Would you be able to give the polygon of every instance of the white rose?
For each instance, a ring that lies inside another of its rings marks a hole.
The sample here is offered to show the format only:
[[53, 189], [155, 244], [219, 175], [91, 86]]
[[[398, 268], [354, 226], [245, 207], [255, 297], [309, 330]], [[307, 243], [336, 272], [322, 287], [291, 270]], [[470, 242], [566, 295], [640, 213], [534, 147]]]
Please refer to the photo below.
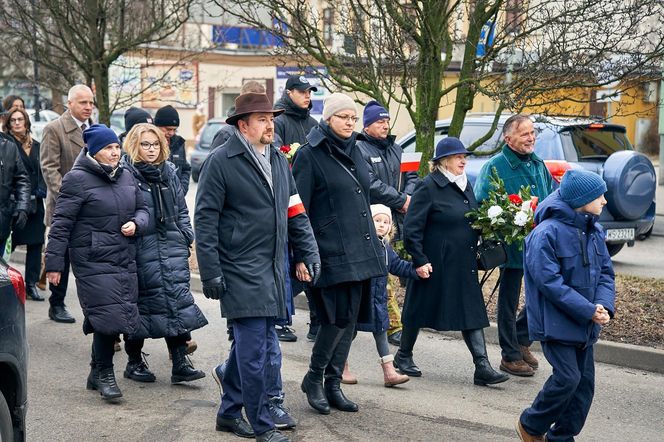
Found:
[[521, 227], [525, 226], [529, 218], [527, 213], [522, 211], [518, 211], [520, 212], [517, 212], [514, 218], [514, 224]]
[[532, 211], [531, 206], [531, 201], [533, 200], [527, 200], [529, 201], [524, 201], [520, 209], [522, 212], [526, 212], [527, 213], [531, 211]]
[[503, 213], [503, 209], [499, 206], [496, 205], [492, 206], [488, 209], [487, 214], [489, 218], [494, 219], [501, 215]]

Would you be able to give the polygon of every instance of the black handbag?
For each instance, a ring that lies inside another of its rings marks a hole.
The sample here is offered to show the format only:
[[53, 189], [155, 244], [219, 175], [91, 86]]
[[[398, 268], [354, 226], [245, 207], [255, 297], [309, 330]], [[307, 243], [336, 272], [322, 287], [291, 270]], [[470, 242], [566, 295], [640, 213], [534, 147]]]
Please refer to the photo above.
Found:
[[482, 240], [477, 247], [477, 262], [478, 270], [488, 271], [506, 263], [507, 259], [506, 251], [502, 241], [488, 240]]

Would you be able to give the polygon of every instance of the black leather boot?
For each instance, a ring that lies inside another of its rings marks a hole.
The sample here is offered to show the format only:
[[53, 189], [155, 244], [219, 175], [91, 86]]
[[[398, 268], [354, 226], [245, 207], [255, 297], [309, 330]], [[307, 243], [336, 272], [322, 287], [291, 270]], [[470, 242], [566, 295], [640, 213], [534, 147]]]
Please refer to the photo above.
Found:
[[98, 370], [99, 371], [97, 385], [97, 389], [100, 393], [103, 399], [113, 399], [117, 398], [122, 397], [122, 393], [117, 384], [114, 373], [113, 367]]
[[141, 357], [137, 358], [139, 359], [131, 358], [129, 359], [124, 373], [124, 378], [135, 380], [133, 381], [148, 383], [155, 382], [156, 378], [153, 372], [150, 371], [147, 362]]
[[94, 351], [92, 351], [91, 354], [90, 368], [90, 372], [88, 376], [86, 385], [86, 389], [91, 390], [98, 390], [98, 370], [95, 359]]
[[323, 378], [322, 374], [318, 375], [310, 370], [309, 369], [302, 382], [301, 387], [302, 391], [306, 394], [309, 405], [320, 413], [325, 415], [330, 414], [330, 405], [328, 402], [323, 385]]
[[475, 365], [474, 380], [474, 384], [483, 386], [501, 383], [509, 379], [508, 375], [495, 371], [490, 364], [487, 355], [484, 333], [482, 329], [476, 329], [474, 330], [463, 330], [462, 335], [467, 346], [471, 353]]
[[409, 357], [403, 354], [400, 348], [395, 355], [393, 364], [397, 370], [403, 374], [413, 377], [421, 377], [422, 375], [421, 371], [417, 365], [413, 362], [412, 353]]
[[205, 372], [195, 369], [186, 355], [186, 345], [176, 347], [172, 351], [172, 364], [173, 362], [172, 370], [171, 383], [174, 384], [182, 382], [187, 382], [203, 378], [205, 377]]
[[325, 380], [325, 394], [330, 405], [331, 406], [341, 411], [350, 412], [357, 412], [359, 408], [357, 404], [349, 400], [344, 394], [340, 387], [340, 381], [336, 380]]
[[40, 295], [37, 289], [34, 284], [29, 284], [27, 285], [26, 286], [26, 293], [28, 298], [35, 301], [44, 301], [45, 299], [44, 297]]

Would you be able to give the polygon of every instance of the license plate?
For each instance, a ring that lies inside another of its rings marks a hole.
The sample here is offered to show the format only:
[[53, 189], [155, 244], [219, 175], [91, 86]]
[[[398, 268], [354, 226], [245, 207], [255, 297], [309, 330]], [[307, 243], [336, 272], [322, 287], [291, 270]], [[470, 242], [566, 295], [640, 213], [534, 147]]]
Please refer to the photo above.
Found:
[[608, 242], [615, 241], [630, 241], [635, 239], [635, 228], [626, 228], [624, 229], [610, 229], [606, 231], [606, 239]]

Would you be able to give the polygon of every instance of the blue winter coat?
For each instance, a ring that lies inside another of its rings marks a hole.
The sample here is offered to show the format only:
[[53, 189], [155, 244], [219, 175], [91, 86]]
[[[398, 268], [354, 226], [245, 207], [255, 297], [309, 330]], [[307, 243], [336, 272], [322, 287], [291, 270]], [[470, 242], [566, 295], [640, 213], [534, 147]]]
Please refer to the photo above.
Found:
[[537, 226], [525, 240], [524, 269], [527, 313], [530, 338], [537, 341], [555, 341], [567, 344], [588, 346], [596, 343], [601, 327], [591, 320], [596, 310], [596, 304], [601, 304], [613, 318], [615, 307], [615, 278], [602, 227], [597, 222], [597, 217], [589, 214], [576, 212], [560, 198], [559, 191], [555, 191], [540, 204], [535, 215]]
[[126, 237], [121, 232], [121, 226], [129, 221], [135, 221], [137, 234], [141, 234], [148, 225], [148, 212], [144, 201], [131, 173], [119, 168], [113, 177], [109, 176], [98, 163], [86, 155], [88, 149], [82, 149], [72, 169], [63, 178], [50, 231], [45, 260], [46, 272], [62, 272], [64, 268], [64, 255], [68, 248], [72, 268], [76, 281], [77, 294], [85, 317], [84, 332], [89, 333], [93, 331], [109, 335], [123, 333], [134, 334], [138, 328], [139, 316], [137, 305], [138, 289], [135, 246], [135, 237]]
[[138, 234], [136, 241], [139, 291], [138, 304], [140, 316], [140, 326], [137, 332], [130, 337], [136, 339], [170, 337], [178, 336], [207, 325], [207, 320], [195, 303], [190, 290], [189, 247], [193, 243], [194, 236], [183, 191], [175, 165], [169, 162], [164, 165], [163, 170], [168, 175], [168, 187], [173, 194], [176, 206], [175, 211], [178, 215], [176, 222], [166, 224], [161, 230], [157, 225], [155, 201], [149, 183], [137, 169], [125, 158], [123, 164], [127, 173], [132, 173], [147, 205], [149, 216], [148, 226]]
[[[389, 316], [387, 306], [387, 291], [388, 275], [371, 278], [371, 294], [373, 306], [373, 323], [357, 323], [357, 330], [376, 333], [385, 331], [389, 329]], [[408, 261], [401, 259], [389, 244], [385, 244], [385, 240], [382, 241], [385, 247], [386, 261], [389, 273], [404, 278], [410, 278], [417, 279], [419, 278], [412, 263]]]

